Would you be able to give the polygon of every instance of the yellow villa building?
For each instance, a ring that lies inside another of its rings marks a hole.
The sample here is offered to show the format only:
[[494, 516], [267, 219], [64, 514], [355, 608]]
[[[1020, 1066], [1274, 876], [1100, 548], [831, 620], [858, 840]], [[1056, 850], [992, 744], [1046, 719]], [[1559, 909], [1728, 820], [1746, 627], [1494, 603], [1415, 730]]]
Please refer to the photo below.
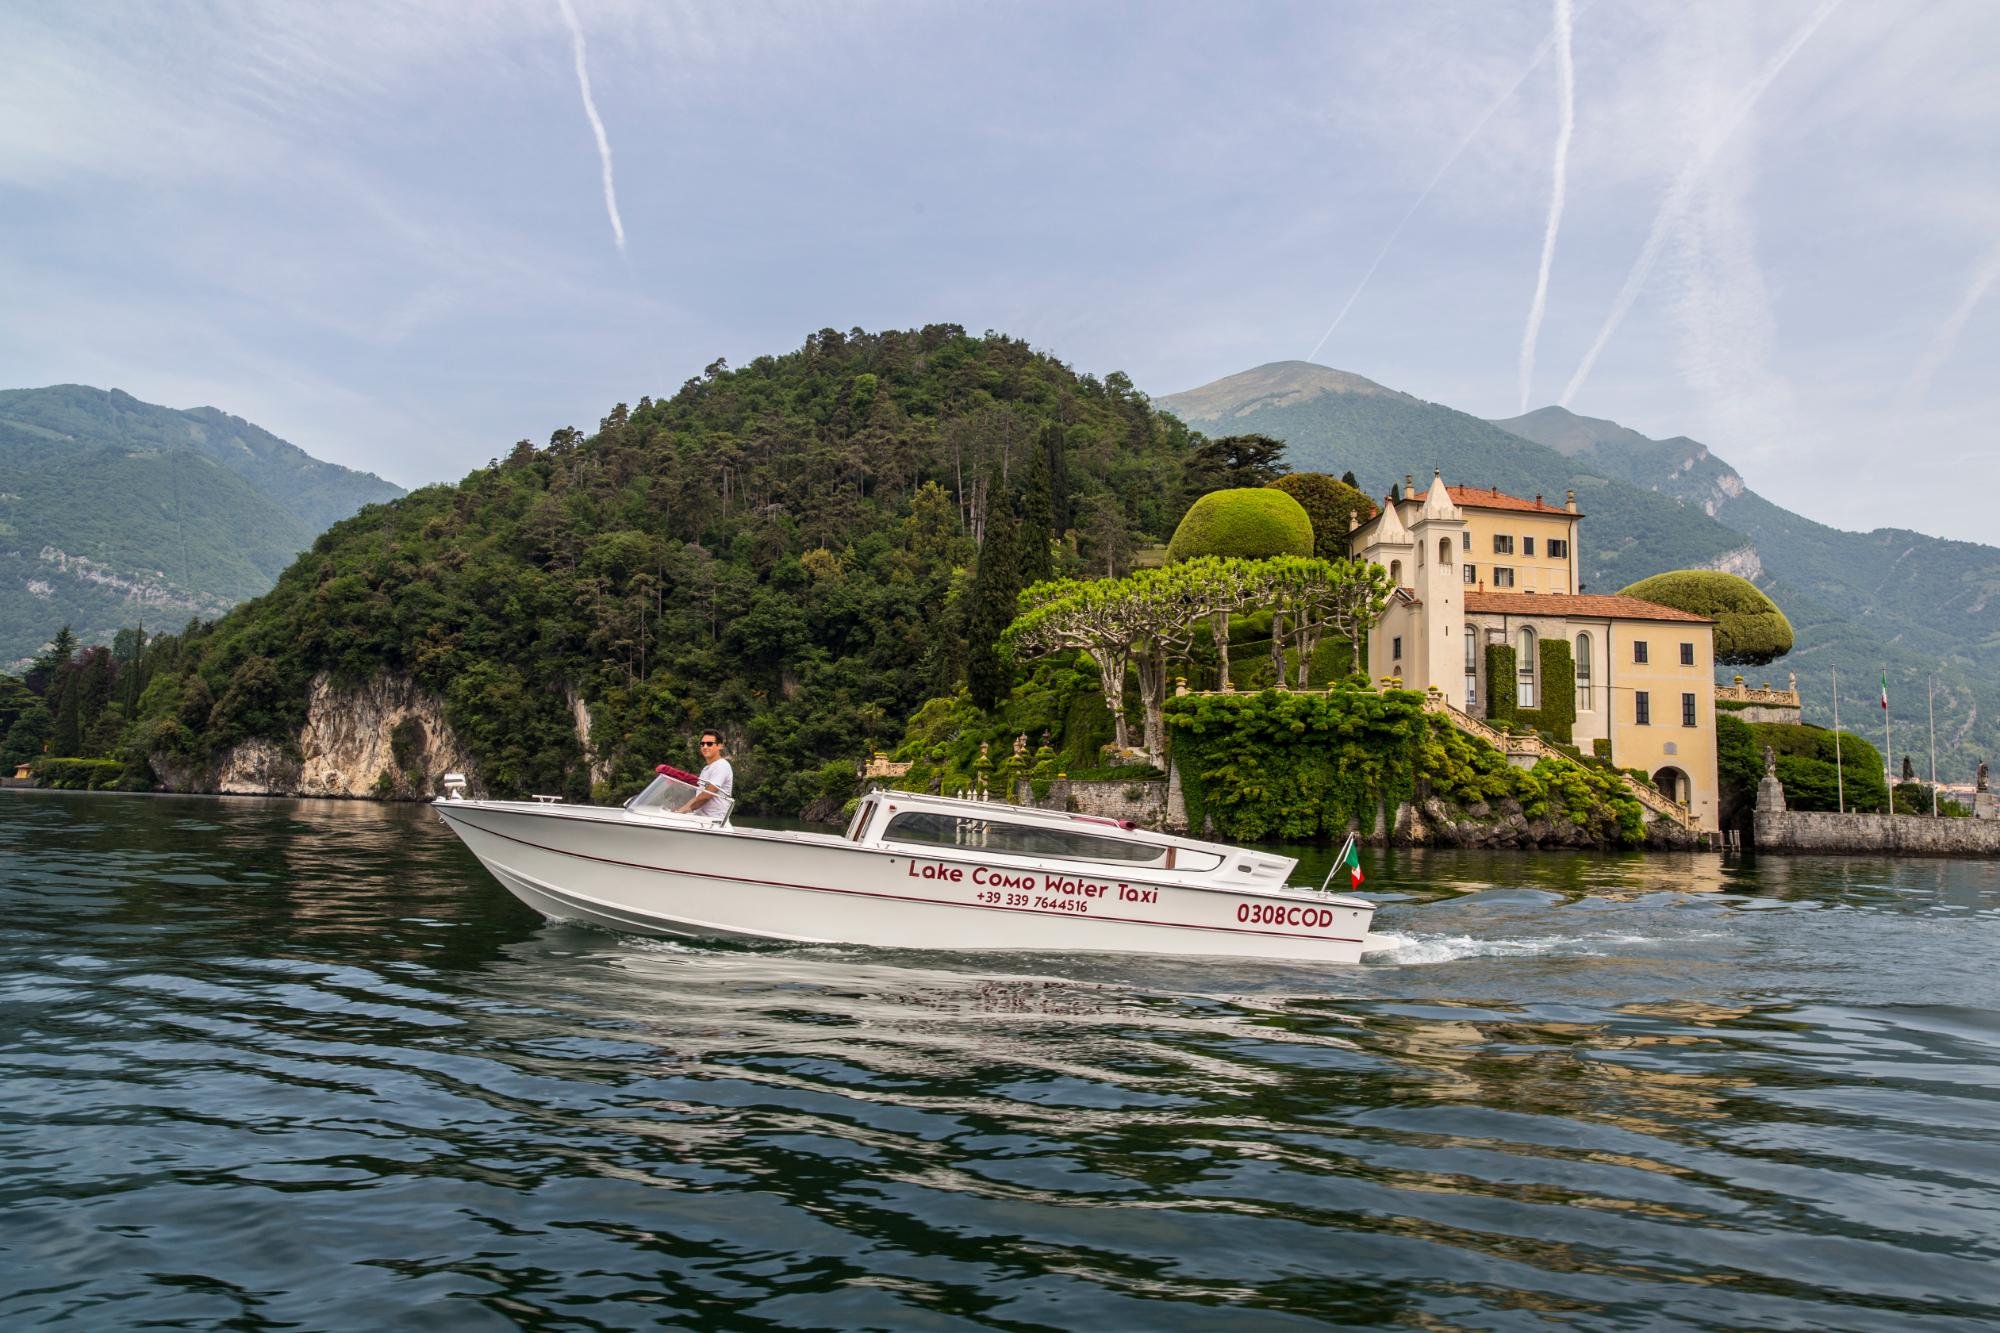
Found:
[[[1576, 709], [1574, 742], [1588, 753], [1600, 741], [1608, 742], [1611, 763], [1649, 773], [1662, 793], [1688, 807], [1700, 829], [1718, 830], [1718, 780], [1715, 737], [1713, 621], [1635, 598], [1579, 593], [1577, 543], [1581, 518], [1572, 492], [1561, 506], [1491, 490], [1446, 485], [1439, 474], [1423, 494], [1405, 494], [1350, 530], [1350, 553], [1388, 568], [1397, 587], [1369, 640], [1369, 674], [1400, 677], [1411, 689], [1437, 688], [1451, 704], [1476, 718], [1487, 717], [1490, 690], [1509, 689], [1522, 709], [1541, 706], [1540, 646], [1552, 636], [1568, 641], [1573, 656]], [[1516, 680], [1489, 681], [1486, 646], [1505, 643], [1515, 648]]]

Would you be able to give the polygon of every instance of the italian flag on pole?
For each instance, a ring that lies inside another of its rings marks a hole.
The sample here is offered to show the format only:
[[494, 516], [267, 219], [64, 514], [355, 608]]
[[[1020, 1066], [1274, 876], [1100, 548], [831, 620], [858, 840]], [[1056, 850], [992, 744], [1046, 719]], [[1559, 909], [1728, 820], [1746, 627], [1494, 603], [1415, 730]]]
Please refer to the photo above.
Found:
[[1881, 680], [1880, 704], [1885, 713], [1889, 706], [1889, 702], [1887, 688], [1886, 673], [1884, 673]]
[[1358, 889], [1363, 884], [1364, 877], [1358, 857], [1358, 849], [1354, 840], [1350, 839], [1347, 845], [1347, 851], [1344, 865], [1349, 871], [1351, 878], [1351, 887]]

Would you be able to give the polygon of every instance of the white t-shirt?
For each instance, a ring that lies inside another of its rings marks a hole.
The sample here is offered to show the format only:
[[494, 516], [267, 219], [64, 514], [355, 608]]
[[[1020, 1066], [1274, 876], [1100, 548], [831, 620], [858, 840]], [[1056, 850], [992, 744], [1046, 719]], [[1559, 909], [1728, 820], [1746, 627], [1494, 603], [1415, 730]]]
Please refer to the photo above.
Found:
[[729, 760], [719, 757], [705, 766], [700, 772], [699, 781], [703, 789], [712, 789], [719, 794], [710, 796], [694, 807], [693, 813], [719, 818], [726, 814], [730, 807], [729, 798], [733, 798], [733, 770]]

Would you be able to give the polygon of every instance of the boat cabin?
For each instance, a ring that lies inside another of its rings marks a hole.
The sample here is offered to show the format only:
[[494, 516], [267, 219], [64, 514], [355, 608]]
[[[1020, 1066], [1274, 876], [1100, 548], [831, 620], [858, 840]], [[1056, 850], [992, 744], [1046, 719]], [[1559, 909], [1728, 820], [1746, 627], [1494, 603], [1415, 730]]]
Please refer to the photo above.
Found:
[[848, 842], [887, 849], [903, 848], [953, 859], [1003, 857], [1029, 866], [1055, 862], [1088, 873], [1149, 871], [1147, 877], [1261, 888], [1283, 885], [1296, 863], [1294, 859], [1139, 828], [1131, 822], [1096, 816], [908, 792], [876, 790], [862, 798], [844, 836]]

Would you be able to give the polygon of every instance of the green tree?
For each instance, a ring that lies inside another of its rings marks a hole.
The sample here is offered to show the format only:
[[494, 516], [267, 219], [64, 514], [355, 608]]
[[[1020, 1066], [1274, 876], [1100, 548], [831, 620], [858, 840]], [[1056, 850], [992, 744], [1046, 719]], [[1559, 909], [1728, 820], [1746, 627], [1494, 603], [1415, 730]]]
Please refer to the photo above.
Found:
[[1714, 619], [1715, 657], [1718, 664], [1754, 666], [1765, 665], [1790, 652], [1794, 641], [1792, 626], [1777, 605], [1751, 582], [1734, 574], [1711, 570], [1679, 570], [1650, 577], [1622, 589], [1620, 594]]
[[1261, 434], [1244, 434], [1204, 440], [1188, 459], [1187, 480], [1190, 495], [1219, 489], [1248, 488], [1264, 485], [1290, 470], [1283, 460], [1285, 441]]
[[989, 712], [1007, 690], [1007, 668], [1000, 650], [1000, 637], [1011, 621], [1021, 585], [1017, 538], [1019, 526], [1011, 514], [990, 515], [965, 613], [965, 637], [967, 648], [967, 682], [975, 705]]
[[1308, 515], [1314, 538], [1312, 554], [1324, 559], [1337, 560], [1349, 555], [1349, 519], [1367, 519], [1374, 511], [1374, 506], [1356, 487], [1323, 473], [1293, 473], [1278, 478], [1268, 484], [1290, 495], [1299, 502]]

